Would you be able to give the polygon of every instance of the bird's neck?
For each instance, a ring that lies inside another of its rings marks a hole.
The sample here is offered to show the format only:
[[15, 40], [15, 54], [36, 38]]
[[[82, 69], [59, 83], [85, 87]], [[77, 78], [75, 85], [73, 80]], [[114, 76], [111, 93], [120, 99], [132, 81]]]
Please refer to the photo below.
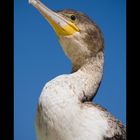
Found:
[[77, 96], [82, 97], [83, 102], [84, 100], [87, 101], [91, 101], [92, 99], [95, 95], [97, 91], [99, 86], [102, 79], [103, 74], [104, 60], [104, 53], [105, 52], [101, 51], [99, 52], [98, 52], [96, 56], [91, 57], [91, 58], [86, 60], [81, 66], [79, 65], [74, 65], [73, 67], [73, 71], [76, 71], [72, 73], [74, 74], [73, 75], [78, 79], [76, 81], [81, 84], [82, 90], [81, 88], [82, 92], [79, 94], [83, 94], [84, 95]]

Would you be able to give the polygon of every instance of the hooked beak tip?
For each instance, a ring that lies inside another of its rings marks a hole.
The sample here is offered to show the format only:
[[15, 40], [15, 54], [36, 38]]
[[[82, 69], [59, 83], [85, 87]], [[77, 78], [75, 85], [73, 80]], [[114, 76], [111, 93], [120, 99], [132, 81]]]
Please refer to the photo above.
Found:
[[34, 5], [38, 2], [36, 1], [40, 1], [38, 0], [28, 0], [28, 3]]

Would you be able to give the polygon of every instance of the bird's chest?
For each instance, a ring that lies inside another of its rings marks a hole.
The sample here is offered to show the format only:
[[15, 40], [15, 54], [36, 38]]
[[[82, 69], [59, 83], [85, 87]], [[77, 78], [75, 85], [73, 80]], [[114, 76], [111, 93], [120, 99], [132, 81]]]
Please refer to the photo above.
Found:
[[[75, 133], [74, 130], [75, 121], [74, 121], [77, 116], [76, 114], [77, 114], [75, 110], [74, 112], [74, 108], [71, 104], [71, 106], [60, 103], [60, 105], [56, 107], [55, 105], [51, 107], [49, 107], [51, 103], [45, 108], [47, 109], [43, 109], [42, 106], [38, 106], [38, 109], [36, 119], [36, 127], [38, 138], [39, 140], [74, 140], [72, 135]], [[67, 106], [67, 110], [65, 109]], [[67, 139], [66, 138], [67, 136]]]
[[[77, 83], [75, 84], [71, 84], [73, 81], [65, 76], [65, 78], [63, 77], [59, 77], [52, 81], [47, 84], [44, 88], [41, 94], [39, 101], [37, 113], [36, 118], [36, 127], [38, 138], [40, 140], [86, 140], [88, 135], [88, 140], [93, 140], [91, 135], [95, 134], [94, 136], [96, 137], [96, 132], [92, 130], [94, 130], [93, 126], [96, 126], [96, 123], [95, 125], [93, 124], [89, 125], [87, 124], [91, 121], [92, 123], [92, 117], [88, 119], [87, 117], [92, 116], [90, 115], [85, 115], [83, 114], [88, 114], [81, 108], [80, 103], [78, 98], [77, 98], [83, 90], [82, 83], [82, 79], [79, 79]], [[100, 139], [94, 139], [97, 140], [102, 140]], [[96, 131], [96, 127], [95, 128]]]
[[39, 101], [37, 113], [36, 118], [36, 126], [37, 134], [39, 138], [39, 140], [64, 140], [65, 134], [69, 135], [73, 120], [75, 118], [78, 111], [76, 103], [75, 98], [72, 92], [73, 92], [72, 89], [69, 88], [67, 83], [64, 82], [63, 85], [61, 82], [61, 86], [60, 86], [58, 81], [54, 81], [46, 86], [45, 86], [41, 94]]
[[[39, 140], [103, 140], [102, 134], [99, 129], [99, 133], [98, 131], [99, 127], [95, 124], [92, 124], [92, 121], [94, 121], [90, 118], [83, 118], [83, 114], [75, 115], [73, 113], [73, 119], [65, 117], [57, 120], [55, 120], [49, 116], [44, 119], [40, 113], [38, 111], [37, 115], [36, 124], [36, 128], [38, 139]], [[65, 113], [67, 117], [68, 116], [72, 114]]]

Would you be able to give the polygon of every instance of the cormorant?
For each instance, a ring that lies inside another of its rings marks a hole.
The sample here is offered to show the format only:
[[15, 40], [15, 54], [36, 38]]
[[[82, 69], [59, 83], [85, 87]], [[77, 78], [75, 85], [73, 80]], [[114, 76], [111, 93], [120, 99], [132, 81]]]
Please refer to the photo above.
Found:
[[38, 140], [126, 140], [126, 133], [125, 126], [118, 120], [103, 108], [96, 104], [92, 103], [92, 100], [95, 95], [100, 83], [102, 79], [103, 72], [104, 58], [104, 41], [102, 33], [98, 26], [89, 17], [82, 13], [77, 11], [68, 9], [59, 11], [55, 11], [51, 10], [38, 0], [29, 0], [30, 3], [40, 11], [40, 12], [50, 24], [52, 26], [65, 53], [71, 61], [73, 66], [73, 70], [72, 74], [67, 74], [61, 75], [48, 82], [44, 87], [40, 96], [39, 101], [37, 112], [36, 121], [36, 128]]

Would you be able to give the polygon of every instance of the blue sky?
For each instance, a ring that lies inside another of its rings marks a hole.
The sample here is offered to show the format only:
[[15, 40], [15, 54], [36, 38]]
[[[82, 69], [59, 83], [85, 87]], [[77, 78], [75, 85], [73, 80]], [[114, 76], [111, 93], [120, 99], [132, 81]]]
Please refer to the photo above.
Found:
[[[33, 6], [29, 5], [27, 0], [15, 0], [14, 3], [14, 85], [15, 83], [14, 90], [14, 140], [36, 140], [34, 125], [36, 108], [38, 100], [40, 94], [42, 89], [46, 82], [57, 76], [71, 71], [71, 65], [69, 61], [63, 52], [59, 44], [55, 34], [53, 30], [40, 14]], [[84, 0], [78, 1], [72, 0], [68, 1], [64, 0], [42, 0], [49, 8], [57, 10], [69, 8], [81, 11], [85, 13], [91, 17], [99, 26], [104, 33], [105, 43], [105, 64], [104, 75], [103, 80], [97, 95], [94, 101], [99, 104], [106, 108], [114, 115], [126, 125], [126, 0]]]

